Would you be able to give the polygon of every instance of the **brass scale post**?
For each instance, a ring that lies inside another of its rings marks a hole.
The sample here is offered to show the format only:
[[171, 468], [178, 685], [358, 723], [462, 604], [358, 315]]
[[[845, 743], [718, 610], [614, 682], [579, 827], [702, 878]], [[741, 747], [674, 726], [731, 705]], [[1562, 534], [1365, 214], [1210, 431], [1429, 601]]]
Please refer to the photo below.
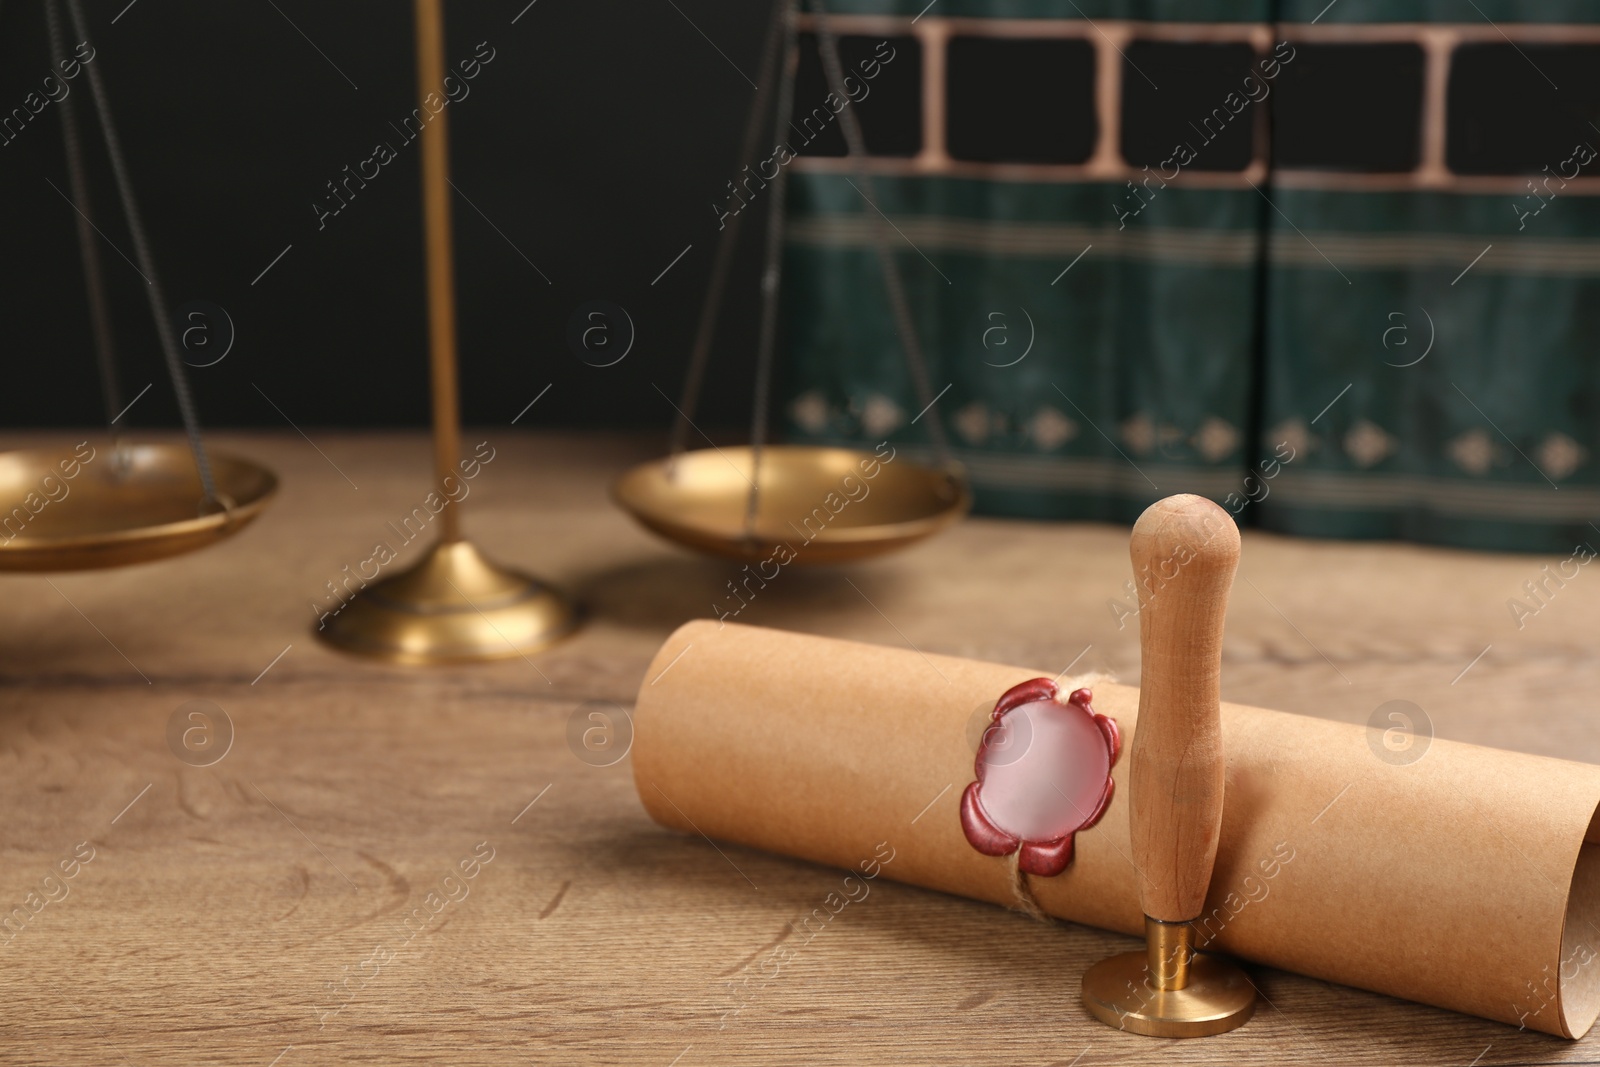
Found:
[[[418, 565], [364, 588], [317, 632], [323, 639], [344, 650], [405, 664], [469, 662], [530, 655], [568, 634], [576, 625], [576, 611], [558, 591], [534, 578], [495, 564], [461, 535], [459, 502], [442, 507], [439, 540]], [[418, 97], [424, 120], [420, 132], [436, 489], [443, 490], [447, 478], [461, 480], [456, 319], [449, 180], [448, 106], [430, 114], [425, 97], [442, 93], [445, 68], [441, 0], [415, 0]]]

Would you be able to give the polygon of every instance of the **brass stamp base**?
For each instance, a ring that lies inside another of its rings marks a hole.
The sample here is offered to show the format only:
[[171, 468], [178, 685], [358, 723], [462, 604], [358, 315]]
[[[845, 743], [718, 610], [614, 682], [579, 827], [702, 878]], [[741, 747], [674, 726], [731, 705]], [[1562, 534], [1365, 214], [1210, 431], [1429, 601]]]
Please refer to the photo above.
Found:
[[473, 662], [531, 655], [569, 634], [577, 625], [575, 609], [558, 591], [535, 579], [489, 562], [470, 542], [458, 541], [436, 545], [419, 564], [407, 571], [367, 587], [316, 631], [319, 637], [342, 650], [408, 665]]
[[1147, 950], [1116, 955], [1095, 965], [1083, 976], [1082, 1001], [1091, 1013], [1112, 1027], [1147, 1036], [1178, 1038], [1213, 1036], [1235, 1029], [1250, 1019], [1256, 1007], [1256, 991], [1240, 968], [1218, 957], [1193, 952], [1193, 927], [1187, 923], [1165, 923], [1146, 917]]
[[1212, 1036], [1240, 1027], [1254, 1014], [1256, 993], [1237, 966], [1212, 956], [1200, 955], [1192, 960], [1190, 985], [1181, 990], [1157, 990], [1148, 981], [1146, 952], [1140, 951], [1117, 955], [1095, 965], [1083, 978], [1083, 1002], [1093, 1015], [1109, 1025], [1141, 1035], [1172, 1038]]

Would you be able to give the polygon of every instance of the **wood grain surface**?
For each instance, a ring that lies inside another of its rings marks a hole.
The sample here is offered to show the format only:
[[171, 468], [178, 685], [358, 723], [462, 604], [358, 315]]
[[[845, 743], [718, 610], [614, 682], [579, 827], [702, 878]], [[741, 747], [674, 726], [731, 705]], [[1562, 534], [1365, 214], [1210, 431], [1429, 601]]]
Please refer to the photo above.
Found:
[[[610, 718], [619, 755], [631, 700], [650, 656], [676, 623], [710, 613], [734, 570], [656, 542], [608, 504], [608, 481], [656, 443], [618, 437], [533, 435], [502, 427], [467, 434], [498, 449], [464, 505], [465, 530], [495, 557], [560, 581], [585, 602], [588, 623], [576, 638], [527, 662], [409, 671], [344, 657], [313, 640], [313, 606], [426, 494], [431, 451], [425, 435], [228, 436], [225, 447], [262, 459], [284, 478], [281, 499], [241, 537], [189, 557], [105, 573], [0, 576], [0, 915], [26, 915], [0, 930], [0, 1063], [280, 1065], [333, 1063], [766, 1064], [1537, 1064], [1599, 1062], [1594, 1038], [1573, 1043], [1270, 970], [1253, 971], [1267, 1002], [1244, 1029], [1215, 1039], [1178, 1044], [1119, 1034], [1091, 1020], [1078, 1004], [1078, 980], [1088, 965], [1134, 941], [885, 882], [803, 945], [792, 924], [833, 890], [840, 872], [661, 830], [642, 813], [625, 759], [607, 768], [579, 758], [568, 737]], [[1549, 559], [1384, 545], [1314, 542], [1247, 533], [1224, 646], [1225, 699], [1363, 723], [1387, 700], [1413, 700], [1437, 735], [1576, 759], [1600, 760], [1592, 697], [1600, 688], [1600, 577], [1581, 571], [1519, 626], [1506, 605]], [[1007, 663], [1138, 676], [1138, 638], [1130, 603], [1127, 529], [975, 519], [910, 552], [848, 569], [784, 572], [738, 620]], [[208, 700], [232, 721], [232, 746], [210, 767], [187, 765], [169, 744], [169, 723]], [[777, 972], [759, 964], [783, 941], [799, 952]], [[956, 796], [945, 796], [928, 815], [955, 818]], [[13, 447], [63, 440], [12, 436]]]

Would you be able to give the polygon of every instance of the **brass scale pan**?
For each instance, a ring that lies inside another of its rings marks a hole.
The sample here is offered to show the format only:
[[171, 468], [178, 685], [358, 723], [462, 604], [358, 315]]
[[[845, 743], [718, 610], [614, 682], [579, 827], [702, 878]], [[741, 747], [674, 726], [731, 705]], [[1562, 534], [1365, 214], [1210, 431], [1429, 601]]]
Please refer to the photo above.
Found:
[[[754, 561], [773, 557], [787, 546], [794, 556], [777, 555], [778, 562], [829, 564], [857, 560], [902, 548], [956, 522], [971, 509], [971, 495], [965, 473], [949, 454], [898, 267], [887, 249], [886, 226], [879, 220], [874, 231], [885, 283], [911, 380], [922, 403], [936, 464], [926, 466], [904, 458], [878, 465], [875, 454], [834, 447], [763, 445], [781, 256], [786, 174], [781, 168], [768, 193], [765, 273], [751, 438], [757, 447], [683, 450], [744, 212], [733, 215], [719, 240], [669, 456], [626, 471], [613, 487], [613, 499], [649, 530], [686, 547], [738, 560]], [[786, 58], [776, 97], [775, 128], [782, 128], [791, 110], [797, 53], [795, 0], [774, 0], [759, 82], [769, 85], [780, 49]], [[852, 108], [840, 114], [841, 128], [864, 196], [875, 202], [862, 135]], [[814, 25], [824, 72], [835, 93], [844, 92], [836, 39], [817, 0]], [[753, 104], [748, 115], [740, 158], [750, 158], [761, 128], [761, 110]], [[846, 495], [844, 480], [854, 473], [859, 486]]]
[[[970, 493], [961, 477], [904, 460], [878, 463], [876, 455], [842, 448], [768, 445], [761, 454], [759, 476], [761, 489], [754, 523], [747, 528], [746, 510], [753, 457], [748, 447], [695, 450], [635, 467], [618, 480], [612, 492], [617, 502], [649, 530], [686, 547], [737, 560], [766, 560], [788, 548], [796, 565], [844, 563], [899, 549], [933, 534], [960, 519], [970, 507]], [[866, 478], [862, 463], [874, 464], [875, 476]]]
[[135, 444], [100, 447], [88, 462], [82, 462], [70, 447], [0, 452], [0, 498], [9, 509], [0, 515], [0, 571], [65, 571], [115, 567], [161, 559], [199, 549], [237, 533], [257, 517], [277, 490], [277, 478], [265, 467], [225, 454], [211, 453], [212, 472], [220, 504], [204, 506], [205, 496], [190, 449], [180, 444]]
[[[198, 422], [176, 351], [165, 301], [116, 132], [100, 68], [87, 66], [94, 105], [168, 369], [191, 444], [129, 444], [116, 437], [87, 452], [69, 446], [0, 452], [0, 571], [61, 571], [114, 567], [160, 559], [198, 549], [239, 532], [261, 512], [277, 489], [276, 476], [256, 463], [213, 453], [208, 464]], [[117, 398], [115, 364], [101, 272], [93, 237], [89, 189], [74, 101], [62, 100], [60, 107], [72, 200], [79, 217], [78, 234], [109, 422], [115, 431]], [[66, 38], [57, 0], [46, 0], [45, 12], [52, 59], [64, 57]], [[89, 39], [80, 0], [65, 0], [75, 40]]]

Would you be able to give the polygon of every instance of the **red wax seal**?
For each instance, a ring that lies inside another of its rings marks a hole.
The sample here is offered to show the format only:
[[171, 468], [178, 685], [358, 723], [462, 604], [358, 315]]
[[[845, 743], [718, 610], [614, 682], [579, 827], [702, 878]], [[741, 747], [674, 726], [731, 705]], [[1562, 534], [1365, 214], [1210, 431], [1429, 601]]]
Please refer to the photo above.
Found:
[[1092, 711], [1090, 689], [1077, 689], [1062, 704], [1055, 682], [1042, 677], [1013, 686], [998, 701], [978, 749], [975, 766], [977, 778], [964, 792], [959, 811], [967, 840], [981, 854], [1003, 857], [1019, 850], [1018, 868], [1021, 872], [1043, 876], [1059, 875], [1072, 861], [1075, 832], [1094, 826], [1109, 805], [1114, 785], [1110, 772], [1120, 752], [1120, 733], [1114, 720]]

